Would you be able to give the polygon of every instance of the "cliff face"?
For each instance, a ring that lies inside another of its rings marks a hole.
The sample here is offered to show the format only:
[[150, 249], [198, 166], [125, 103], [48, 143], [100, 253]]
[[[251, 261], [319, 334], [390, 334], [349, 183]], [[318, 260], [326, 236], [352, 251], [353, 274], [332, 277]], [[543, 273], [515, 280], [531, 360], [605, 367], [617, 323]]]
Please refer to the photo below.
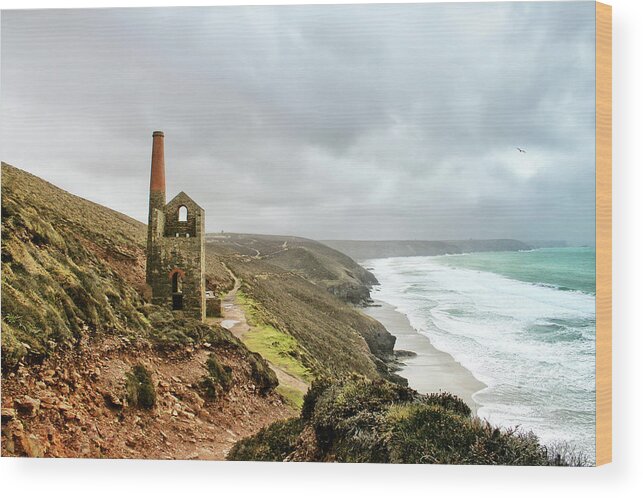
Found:
[[294, 337], [302, 347], [301, 355], [305, 365], [317, 374], [335, 376], [355, 371], [373, 378], [383, 375], [398, 381], [403, 381], [391, 373], [387, 363], [393, 359], [394, 337], [378, 322], [360, 312], [351, 304], [369, 299], [369, 285], [377, 282], [373, 276], [348, 257], [315, 241], [293, 237], [222, 234], [208, 237], [207, 251], [218, 256], [243, 282], [242, 290], [257, 304], [263, 321]]
[[473, 252], [529, 250], [530, 246], [520, 241], [511, 239], [491, 239], [487, 240], [434, 241], [420, 241], [416, 240], [404, 241], [369, 241], [335, 240], [322, 241], [324, 244], [339, 251], [359, 261], [378, 258], [420, 256], [431, 256], [447, 254], [455, 254]]

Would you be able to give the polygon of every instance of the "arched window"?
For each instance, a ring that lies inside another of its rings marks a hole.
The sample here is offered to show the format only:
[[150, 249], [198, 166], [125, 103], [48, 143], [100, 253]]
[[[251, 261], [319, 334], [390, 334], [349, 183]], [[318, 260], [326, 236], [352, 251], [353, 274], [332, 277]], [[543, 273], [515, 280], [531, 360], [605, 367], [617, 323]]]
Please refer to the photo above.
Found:
[[183, 308], [182, 280], [181, 272], [177, 271], [172, 275], [172, 310], [182, 310]]
[[181, 293], [182, 291], [182, 282], [181, 275], [179, 271], [176, 271], [172, 276], [172, 292], [175, 293]]
[[178, 221], [181, 222], [186, 222], [187, 220], [188, 215], [188, 211], [186, 206], [180, 206], [178, 213]]

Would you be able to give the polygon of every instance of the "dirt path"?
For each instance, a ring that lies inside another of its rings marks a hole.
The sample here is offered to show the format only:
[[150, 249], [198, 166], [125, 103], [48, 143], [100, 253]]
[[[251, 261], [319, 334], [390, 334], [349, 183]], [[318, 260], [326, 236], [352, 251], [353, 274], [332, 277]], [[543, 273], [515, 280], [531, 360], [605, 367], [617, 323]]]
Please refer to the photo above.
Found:
[[[247, 321], [246, 315], [244, 309], [238, 302], [237, 295], [241, 285], [241, 281], [228, 267], [224, 265], [226, 269], [234, 281], [234, 286], [226, 295], [222, 300], [222, 311], [223, 317], [214, 319], [216, 323], [229, 330], [238, 338], [242, 340], [245, 334], [249, 332], [251, 328]], [[267, 360], [270, 366], [276, 374], [279, 381], [280, 385], [294, 389], [303, 393], [307, 392], [309, 386], [302, 380], [292, 375], [273, 363]]]

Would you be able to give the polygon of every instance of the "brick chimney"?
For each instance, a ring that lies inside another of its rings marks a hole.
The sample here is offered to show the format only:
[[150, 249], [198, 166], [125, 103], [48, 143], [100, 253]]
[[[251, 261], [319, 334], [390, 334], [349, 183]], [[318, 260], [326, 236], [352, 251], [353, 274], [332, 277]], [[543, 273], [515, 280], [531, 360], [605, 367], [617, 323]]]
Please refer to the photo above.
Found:
[[151, 221], [152, 209], [163, 209], [166, 203], [165, 188], [164, 140], [164, 133], [161, 131], [153, 131], [153, 139], [151, 165], [149, 216]]
[[166, 204], [165, 179], [164, 148], [164, 133], [161, 131], [153, 131], [153, 137], [149, 201], [148, 227], [147, 248], [146, 281], [150, 286], [154, 278], [153, 271], [155, 267], [154, 262], [158, 260], [159, 256], [158, 251], [154, 243], [155, 234], [158, 230], [158, 217], [154, 217], [154, 210], [163, 211]]

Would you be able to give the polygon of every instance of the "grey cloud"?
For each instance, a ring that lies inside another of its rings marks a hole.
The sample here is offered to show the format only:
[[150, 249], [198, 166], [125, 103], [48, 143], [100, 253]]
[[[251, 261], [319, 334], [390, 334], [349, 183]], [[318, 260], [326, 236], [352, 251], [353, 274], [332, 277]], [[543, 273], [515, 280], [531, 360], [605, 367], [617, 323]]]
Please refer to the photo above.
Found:
[[[53, 181], [72, 192], [145, 220], [152, 130], [163, 129], [166, 134], [166, 159], [169, 194], [184, 190], [207, 209], [208, 230], [287, 233], [318, 238], [390, 238], [423, 239], [486, 237], [544, 238], [591, 242], [594, 236], [594, 6], [593, 2], [515, 3], [9, 11], [2, 12], [2, 159]], [[517, 154], [516, 145], [528, 149], [527, 155]]]

